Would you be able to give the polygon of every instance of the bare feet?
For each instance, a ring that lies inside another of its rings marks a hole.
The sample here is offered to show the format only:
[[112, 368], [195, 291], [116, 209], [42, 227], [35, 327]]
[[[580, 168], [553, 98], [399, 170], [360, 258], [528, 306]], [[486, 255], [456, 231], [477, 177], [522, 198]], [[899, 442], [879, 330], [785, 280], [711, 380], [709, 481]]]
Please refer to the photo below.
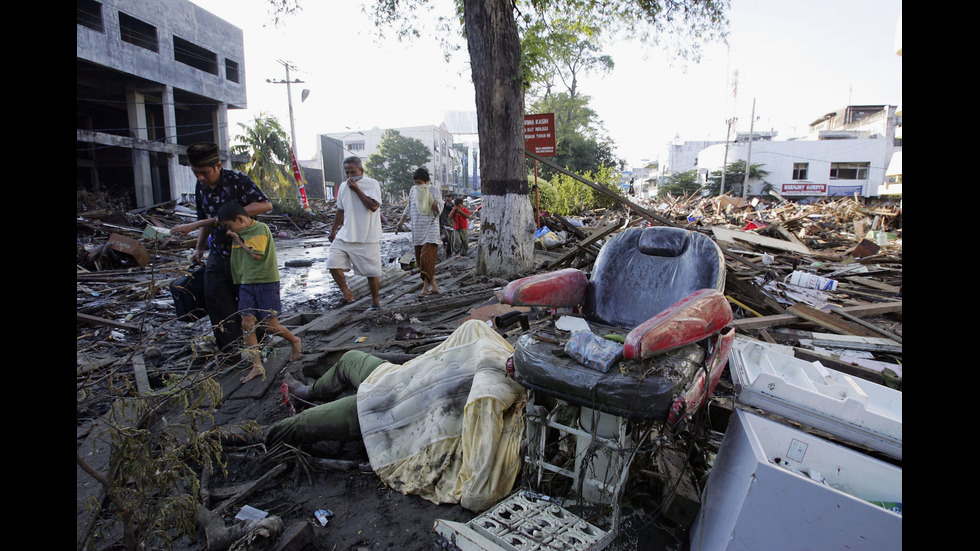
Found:
[[261, 375], [263, 382], [265, 379], [265, 373], [263, 365], [260, 363], [256, 364], [253, 364], [253, 366], [249, 373], [242, 377], [239, 381], [243, 384], [248, 382], [254, 378]]
[[301, 340], [299, 337], [295, 337], [295, 342], [291, 343], [292, 351], [288, 361], [296, 361], [302, 358], [301, 346]]

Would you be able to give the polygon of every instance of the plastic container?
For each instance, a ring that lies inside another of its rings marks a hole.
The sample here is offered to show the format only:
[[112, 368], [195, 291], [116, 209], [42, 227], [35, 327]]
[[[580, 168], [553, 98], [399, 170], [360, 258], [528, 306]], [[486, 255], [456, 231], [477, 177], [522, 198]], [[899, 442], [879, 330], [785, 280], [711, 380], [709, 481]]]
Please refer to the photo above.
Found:
[[736, 408], [702, 494], [702, 505], [691, 531], [691, 551], [721, 551], [773, 549], [879, 550], [902, 549], [902, 469], [898, 467], [779, 423]]
[[774, 413], [849, 441], [881, 452], [902, 460], [903, 431], [902, 426], [902, 392], [827, 368], [818, 362], [808, 362], [778, 351], [764, 343], [737, 338], [729, 355], [729, 366], [738, 402]]
[[790, 284], [813, 289], [832, 291], [837, 289], [838, 282], [835, 280], [816, 275], [808, 272], [800, 271], [794, 271], [784, 280]]

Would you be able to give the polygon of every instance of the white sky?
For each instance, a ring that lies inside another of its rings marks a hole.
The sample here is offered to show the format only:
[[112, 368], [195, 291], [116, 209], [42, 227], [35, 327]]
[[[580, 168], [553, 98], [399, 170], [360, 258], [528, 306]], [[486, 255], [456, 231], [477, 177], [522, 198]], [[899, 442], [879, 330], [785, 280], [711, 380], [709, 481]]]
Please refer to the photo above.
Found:
[[[902, 58], [896, 54], [894, 44], [902, 7], [901, 0], [731, 0], [729, 45], [710, 44], [701, 62], [682, 69], [676, 60], [673, 68], [661, 50], [625, 42], [605, 50], [616, 61], [615, 71], [601, 78], [585, 78], [580, 86], [616, 144], [616, 153], [632, 166], [661, 157], [665, 144], [676, 136], [688, 141], [725, 139], [728, 118], [737, 117], [736, 130], [747, 133], [755, 100], [755, 131], [775, 130], [780, 140], [805, 134], [810, 121], [847, 104], [902, 104]], [[372, 19], [360, 11], [361, 2], [301, 0], [302, 10], [278, 28], [272, 27], [267, 0], [190, 0], [244, 31], [247, 110], [229, 110], [232, 138], [241, 131], [238, 122], [249, 123], [262, 112], [276, 116], [288, 134], [290, 127], [286, 85], [265, 82], [287, 78], [281, 60], [292, 62], [290, 78], [305, 81], [291, 86], [298, 155], [303, 159], [314, 158], [317, 134], [352, 130], [440, 124], [446, 111], [475, 111], [474, 94], [465, 47], [447, 64], [437, 40], [430, 32], [408, 42], [378, 39]], [[738, 72], [737, 97], [732, 95], [734, 72]], [[310, 89], [308, 99], [300, 101], [301, 90]]]

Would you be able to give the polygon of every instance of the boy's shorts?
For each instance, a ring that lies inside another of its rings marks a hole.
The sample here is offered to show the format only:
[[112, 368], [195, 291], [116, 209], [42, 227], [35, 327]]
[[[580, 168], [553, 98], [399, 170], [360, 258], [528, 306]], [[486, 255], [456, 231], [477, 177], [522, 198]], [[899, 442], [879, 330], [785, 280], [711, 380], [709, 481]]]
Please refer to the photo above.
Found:
[[243, 284], [239, 286], [239, 311], [242, 316], [250, 315], [259, 320], [271, 317], [279, 317], [282, 310], [280, 292], [280, 282], [269, 283]]
[[380, 243], [349, 243], [335, 238], [329, 249], [326, 264], [327, 269], [339, 269], [345, 271], [353, 269], [355, 274], [365, 277], [381, 277], [382, 271], [380, 248]]

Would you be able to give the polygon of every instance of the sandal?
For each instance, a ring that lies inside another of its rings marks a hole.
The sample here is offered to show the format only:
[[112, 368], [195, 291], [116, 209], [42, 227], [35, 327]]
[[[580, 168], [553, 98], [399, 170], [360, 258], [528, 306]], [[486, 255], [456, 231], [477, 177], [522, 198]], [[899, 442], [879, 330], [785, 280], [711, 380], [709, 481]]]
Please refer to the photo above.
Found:
[[339, 308], [353, 303], [358, 299], [354, 299], [348, 300], [342, 297], [339, 301], [334, 304], [334, 308]]

